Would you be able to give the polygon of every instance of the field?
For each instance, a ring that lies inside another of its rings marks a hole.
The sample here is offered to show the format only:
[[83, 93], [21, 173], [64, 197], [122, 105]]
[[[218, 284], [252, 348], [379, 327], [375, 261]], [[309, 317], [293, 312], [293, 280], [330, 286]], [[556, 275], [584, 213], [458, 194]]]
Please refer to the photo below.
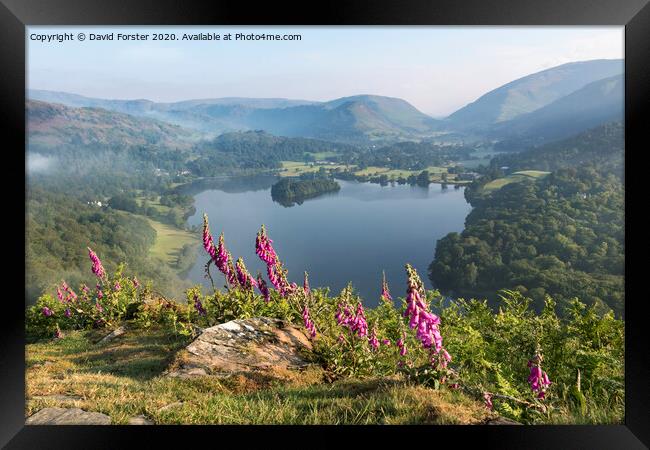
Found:
[[326, 382], [322, 370], [316, 367], [282, 378], [262, 374], [236, 375], [220, 378], [206, 376], [184, 379], [165, 377], [162, 372], [174, 361], [174, 353], [187, 344], [187, 340], [156, 330], [127, 329], [125, 334], [103, 345], [95, 343], [103, 336], [98, 331], [68, 332], [63, 339], [46, 341], [28, 345], [26, 351], [27, 416], [45, 407], [76, 407], [109, 415], [113, 424], [127, 424], [130, 418], [141, 415], [157, 424], [481, 424], [492, 416], [481, 403], [456, 391], [436, 390], [409, 384], [398, 377]]
[[549, 174], [549, 172], [540, 171], [534, 170], [523, 171], [515, 172], [505, 177], [499, 178], [491, 181], [484, 186], [483, 189], [486, 192], [491, 192], [499, 189], [508, 184], [515, 182], [519, 182], [527, 180], [532, 180], [541, 178]]
[[326, 158], [338, 155], [338, 153], [336, 152], [329, 151], [326, 151], [322, 152], [311, 153], [312, 156], [313, 155], [316, 160], [325, 160], [325, 158]]
[[170, 207], [160, 204], [160, 196], [157, 196], [155, 200], [152, 200], [140, 195], [140, 196], [136, 197], [136, 200], [139, 206], [142, 206], [146, 199], [146, 201], [149, 207], [151, 207], [161, 214], [165, 214], [169, 212]]
[[156, 240], [150, 251], [151, 255], [161, 260], [171, 266], [175, 266], [181, 249], [186, 244], [193, 244], [198, 243], [198, 237], [187, 231], [181, 230], [169, 225], [148, 219], [150, 224], [156, 231], [157, 235]]
[[340, 168], [345, 170], [353, 166], [337, 164], [329, 165], [310, 165], [309, 163], [293, 161], [283, 161], [282, 164], [283, 168], [280, 170], [279, 175], [285, 177], [294, 176], [298, 176], [305, 173], [309, 173], [318, 172], [322, 166], [323, 167], [328, 170]]
[[[348, 170], [355, 169], [355, 166], [342, 164], [312, 165], [308, 163], [295, 161], [283, 161], [281, 170], [279, 176], [298, 176], [305, 173], [309, 173], [318, 172], [322, 166], [329, 171], [337, 169]], [[422, 171], [392, 169], [385, 167], [370, 166], [362, 170], [354, 171], [357, 176], [376, 176], [387, 175], [390, 180], [396, 180], [401, 177], [407, 178], [411, 175], [417, 175]], [[431, 176], [431, 180], [437, 182], [441, 181], [440, 175], [447, 172], [447, 167], [430, 166], [425, 169], [429, 171]], [[454, 181], [455, 175], [449, 173], [449, 181]]]

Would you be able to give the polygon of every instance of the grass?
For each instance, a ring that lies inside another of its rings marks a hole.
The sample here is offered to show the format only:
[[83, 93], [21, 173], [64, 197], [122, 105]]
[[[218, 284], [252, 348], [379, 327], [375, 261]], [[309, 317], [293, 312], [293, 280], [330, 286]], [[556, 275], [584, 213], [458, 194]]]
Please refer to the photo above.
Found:
[[160, 204], [159, 199], [160, 201], [160, 196], [156, 196], [156, 200], [150, 200], [143, 196], [137, 196], [136, 200], [139, 206], [142, 206], [146, 198], [149, 207], [153, 208], [159, 213], [164, 214], [169, 213], [170, 207]]
[[154, 244], [149, 251], [151, 255], [161, 260], [167, 264], [173, 266], [175, 265], [181, 248], [186, 244], [193, 244], [198, 242], [198, 237], [187, 231], [176, 228], [172, 226], [148, 219], [150, 224], [156, 231], [156, 239]]
[[163, 372], [174, 359], [174, 354], [188, 342], [160, 330], [127, 329], [125, 334], [104, 345], [95, 344], [102, 335], [98, 332], [69, 332], [63, 339], [39, 342], [27, 345], [27, 395], [26, 416], [46, 407], [77, 407], [110, 415], [113, 424], [126, 424], [131, 416], [144, 415], [158, 424], [480, 424], [491, 416], [482, 404], [457, 391], [435, 390], [410, 384], [398, 377], [325, 382], [321, 368], [312, 368], [288, 378], [262, 374], [238, 375], [222, 378], [208, 376], [186, 379], [164, 377]]
[[[306, 173], [318, 172], [322, 166], [329, 171], [337, 169], [350, 170], [357, 168], [353, 165], [338, 164], [330, 165], [316, 165], [310, 166], [308, 163], [295, 161], [283, 161], [281, 170], [278, 175], [286, 177], [297, 176]], [[354, 171], [355, 175], [362, 176], [376, 176], [387, 175], [390, 181], [396, 181], [399, 177], [407, 178], [411, 175], [418, 175], [422, 170], [409, 170], [391, 169], [386, 167], [370, 166], [364, 169]], [[447, 167], [430, 166], [425, 169], [429, 171], [431, 182], [442, 182], [442, 174], [447, 172]], [[448, 174], [448, 182], [454, 182], [456, 174]]]
[[324, 152], [319, 152], [311, 153], [311, 155], [313, 155], [316, 160], [324, 160], [329, 157], [337, 156], [338, 154], [337, 152], [329, 151], [322, 151]]
[[326, 165], [316, 165], [310, 166], [309, 163], [294, 161], [282, 161], [282, 168], [278, 175], [285, 177], [294, 176], [298, 176], [302, 174], [307, 173], [318, 172], [322, 166], [326, 168], [324, 169], [330, 170], [334, 169], [341, 168], [345, 170], [352, 167], [354, 167], [342, 164]]
[[499, 178], [491, 181], [486, 184], [483, 188], [484, 192], [492, 192], [501, 188], [506, 185], [511, 183], [524, 181], [529, 180], [533, 180], [541, 178], [549, 174], [549, 172], [540, 171], [534, 170], [528, 170], [526, 171], [521, 171], [515, 172], [505, 177]]
[[[374, 176], [387, 175], [391, 179], [396, 179], [400, 177], [406, 178], [411, 175], [418, 175], [422, 170], [410, 170], [392, 169], [384, 167], [370, 166], [366, 168], [355, 172], [356, 175], [367, 176]], [[425, 169], [431, 174], [441, 174], [448, 172], [446, 167], [430, 166]]]

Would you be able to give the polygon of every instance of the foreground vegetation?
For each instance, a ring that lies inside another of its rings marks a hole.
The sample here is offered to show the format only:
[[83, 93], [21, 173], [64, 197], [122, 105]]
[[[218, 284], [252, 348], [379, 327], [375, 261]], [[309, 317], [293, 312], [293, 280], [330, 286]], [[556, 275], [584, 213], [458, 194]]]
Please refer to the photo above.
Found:
[[158, 424], [473, 424], [494, 417], [482, 404], [458, 392], [436, 391], [410, 383], [401, 377], [383, 378], [344, 379], [332, 382], [326, 380], [324, 370], [313, 368], [288, 378], [286, 373], [251, 376], [234, 375], [226, 378], [204, 377], [185, 379], [163, 377], [162, 373], [173, 360], [172, 353], [187, 343], [188, 338], [174, 334], [172, 329], [158, 327], [147, 329], [129, 328], [126, 334], [103, 346], [95, 343], [103, 334], [99, 331], [69, 332], [63, 339], [30, 344], [27, 348], [27, 416], [47, 406], [76, 407], [109, 415], [114, 424], [126, 424], [131, 417], [143, 415]]
[[[31, 397], [63, 392], [80, 396], [79, 404], [109, 412], [120, 424], [134, 414], [144, 414], [162, 423], [481, 423], [494, 412], [524, 423], [621, 423], [624, 409], [623, 322], [609, 313], [603, 315], [575, 299], [560, 316], [550, 296], [539, 314], [530, 309], [530, 301], [519, 292], [503, 291], [501, 305], [496, 313], [482, 300], [444, 302], [438, 291], [426, 291], [415, 269], [406, 264], [409, 288], [404, 299], [394, 300], [384, 279], [379, 307], [367, 310], [350, 285], [335, 297], [326, 290], [310, 290], [306, 273], [301, 287], [291, 281], [264, 228], [257, 234], [256, 253], [267, 265], [268, 284], [262, 276], [250, 276], [241, 257], [235, 262], [226, 248], [223, 235], [215, 242], [205, 220], [203, 245], [210, 257], [206, 270], [213, 282], [218, 275], [210, 272], [211, 266], [223, 274], [227, 290], [204, 294], [198, 286], [186, 292], [187, 304], [163, 299], [133, 278], [125, 277], [121, 268], [110, 278], [94, 251], [88, 251], [98, 283], [94, 290], [82, 285], [79, 295], [65, 282], [57, 289], [57, 298], [45, 294], [27, 313], [27, 332], [33, 342], [28, 348], [28, 392]], [[164, 368], [174, 364], [173, 353], [196, 336], [196, 327], [207, 327], [236, 318], [278, 317], [304, 326], [313, 343], [313, 369], [288, 377], [244, 378], [175, 380], [159, 376]], [[116, 341], [116, 347], [98, 347], [93, 342], [103, 329], [112, 329], [123, 323], [129, 327], [126, 338]], [[52, 401], [66, 401], [46, 396], [28, 404], [28, 413]], [[47, 358], [53, 364], [33, 367]], [[162, 410], [162, 405], [184, 402]]]

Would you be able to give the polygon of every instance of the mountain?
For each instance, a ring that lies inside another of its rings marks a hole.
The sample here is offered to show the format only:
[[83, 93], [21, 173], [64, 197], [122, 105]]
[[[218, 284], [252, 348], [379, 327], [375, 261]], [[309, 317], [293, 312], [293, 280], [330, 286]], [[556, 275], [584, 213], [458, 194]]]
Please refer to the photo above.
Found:
[[502, 154], [495, 157], [491, 163], [494, 167], [507, 166], [509, 172], [524, 170], [531, 170], [554, 171], [565, 168], [578, 168], [590, 165], [622, 176], [624, 157], [624, 128], [622, 122], [611, 122], [588, 130], [574, 136], [517, 153]]
[[224, 132], [254, 130], [260, 129], [276, 135], [308, 137], [341, 141], [364, 141], [368, 139], [391, 139], [429, 133], [438, 121], [424, 114], [402, 99], [370, 95], [361, 95], [341, 98], [327, 102], [313, 102], [301, 100], [278, 99], [228, 98], [193, 100], [171, 103], [157, 103], [147, 100], [108, 100], [85, 97], [73, 94], [39, 90], [29, 90], [29, 98], [71, 106], [97, 107], [117, 112], [156, 119], [215, 135]]
[[281, 109], [257, 110], [252, 116], [251, 125], [265, 130], [273, 134], [292, 136], [300, 136], [339, 141], [358, 141], [368, 139], [397, 139], [403, 136], [411, 136], [430, 133], [436, 120], [422, 113], [410, 104], [402, 99], [370, 95], [350, 96], [324, 103]]
[[536, 144], [542, 142], [564, 138], [604, 123], [624, 119], [624, 82], [622, 74], [593, 82], [574, 92], [530, 113], [521, 115], [510, 121], [502, 122], [495, 127], [493, 134], [500, 137], [507, 136], [513, 139], [523, 139]]
[[96, 107], [130, 114], [139, 115], [159, 111], [181, 111], [191, 109], [197, 106], [207, 106], [211, 105], [230, 106], [238, 105], [257, 109], [272, 108], [280, 108], [317, 103], [305, 100], [295, 100], [280, 98], [255, 98], [229, 97], [209, 99], [197, 99], [166, 103], [157, 103], [146, 99], [124, 100], [116, 100], [93, 98], [71, 93], [33, 89], [29, 89], [28, 98], [51, 103], [60, 103], [68, 106], [87, 107]]
[[478, 99], [450, 115], [445, 121], [448, 126], [456, 129], [471, 130], [482, 130], [489, 129], [492, 125], [511, 120], [523, 115], [540, 109], [568, 95], [581, 89], [592, 82], [622, 74], [624, 69], [623, 60], [608, 60], [603, 59], [587, 61], [568, 63], [526, 76], [508, 83], [483, 95]]
[[195, 134], [178, 126], [159, 121], [93, 107], [78, 108], [32, 100], [29, 100], [26, 105], [30, 150], [38, 151], [74, 146], [92, 147], [129, 146], [145, 145], [150, 146], [161, 146], [173, 148], [189, 148]]

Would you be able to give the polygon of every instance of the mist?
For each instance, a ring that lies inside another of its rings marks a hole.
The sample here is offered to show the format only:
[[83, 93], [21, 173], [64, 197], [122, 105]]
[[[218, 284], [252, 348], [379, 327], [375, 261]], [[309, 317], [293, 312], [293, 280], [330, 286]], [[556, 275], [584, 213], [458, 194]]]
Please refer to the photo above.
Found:
[[52, 156], [47, 156], [37, 153], [28, 153], [27, 158], [26, 171], [31, 174], [44, 173], [52, 171], [56, 165], [57, 158]]

